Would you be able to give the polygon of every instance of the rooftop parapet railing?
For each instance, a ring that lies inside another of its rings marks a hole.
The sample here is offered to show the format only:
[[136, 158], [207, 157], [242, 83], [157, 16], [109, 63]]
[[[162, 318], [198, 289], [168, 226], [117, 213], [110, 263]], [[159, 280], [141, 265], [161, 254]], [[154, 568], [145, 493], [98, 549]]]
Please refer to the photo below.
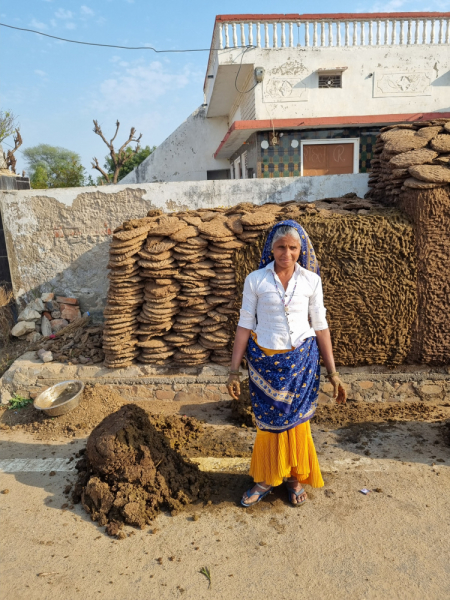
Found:
[[345, 47], [437, 44], [450, 44], [450, 13], [378, 13], [356, 14], [310, 15], [226, 15], [217, 17], [213, 38], [212, 49], [223, 49], [243, 47], [252, 47], [268, 49], [275, 48], [314, 47]]

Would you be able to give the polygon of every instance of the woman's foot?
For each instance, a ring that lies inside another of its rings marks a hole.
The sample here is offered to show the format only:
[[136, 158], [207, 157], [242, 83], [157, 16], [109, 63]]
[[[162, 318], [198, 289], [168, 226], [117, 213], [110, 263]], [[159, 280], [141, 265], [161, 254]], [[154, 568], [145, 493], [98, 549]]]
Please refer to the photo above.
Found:
[[252, 488], [243, 494], [242, 501], [243, 503], [248, 506], [255, 504], [260, 500], [261, 496], [265, 494], [272, 489], [272, 486], [268, 485], [263, 482], [257, 484]]
[[296, 478], [291, 478], [286, 479], [286, 482], [288, 489], [290, 503], [294, 505], [298, 505], [302, 504], [306, 501], [307, 497], [306, 491], [301, 494], [297, 493], [302, 490], [303, 486]]

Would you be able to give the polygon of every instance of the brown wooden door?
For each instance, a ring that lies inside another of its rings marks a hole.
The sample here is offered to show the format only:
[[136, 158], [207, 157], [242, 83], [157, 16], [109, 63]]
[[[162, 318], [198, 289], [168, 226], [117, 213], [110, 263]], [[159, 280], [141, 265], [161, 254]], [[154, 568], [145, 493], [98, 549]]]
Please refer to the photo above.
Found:
[[303, 175], [306, 176], [353, 173], [354, 151], [354, 143], [340, 143], [338, 144], [305, 144], [303, 147]]

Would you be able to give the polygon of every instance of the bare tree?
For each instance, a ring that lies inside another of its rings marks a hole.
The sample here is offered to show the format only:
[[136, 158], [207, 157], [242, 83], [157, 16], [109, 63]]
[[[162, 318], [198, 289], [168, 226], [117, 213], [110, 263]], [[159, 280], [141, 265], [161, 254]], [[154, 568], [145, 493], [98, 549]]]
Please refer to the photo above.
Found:
[[[113, 144], [119, 130], [120, 124], [117, 119], [115, 133], [112, 139], [108, 143], [97, 121], [93, 119], [94, 127], [93, 132], [99, 135], [109, 149], [112, 162], [114, 166], [114, 172], [112, 176], [112, 183], [116, 184], [118, 180], [119, 172], [122, 166], [136, 154], [140, 149], [139, 143], [143, 134], [140, 134], [138, 138], [135, 138], [136, 131], [134, 127], [131, 128], [128, 140], [116, 151]], [[107, 183], [111, 183], [111, 175], [99, 166], [98, 158], [93, 157], [92, 168], [96, 169], [100, 172]], [[127, 146], [133, 142], [136, 142], [136, 148], [131, 150], [133, 152], [126, 152]]]
[[17, 150], [22, 144], [23, 142], [19, 129], [17, 128], [13, 139], [14, 141], [14, 148], [8, 150], [6, 157], [7, 168], [11, 170], [14, 173], [16, 173], [16, 166], [17, 160], [14, 154]]

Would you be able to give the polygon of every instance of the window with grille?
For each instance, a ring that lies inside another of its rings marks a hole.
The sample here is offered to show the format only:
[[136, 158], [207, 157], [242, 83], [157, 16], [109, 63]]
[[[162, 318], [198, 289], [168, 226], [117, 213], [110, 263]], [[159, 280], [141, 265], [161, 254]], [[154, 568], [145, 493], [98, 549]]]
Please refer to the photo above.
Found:
[[319, 75], [319, 88], [342, 88], [342, 74], [324, 75]]

